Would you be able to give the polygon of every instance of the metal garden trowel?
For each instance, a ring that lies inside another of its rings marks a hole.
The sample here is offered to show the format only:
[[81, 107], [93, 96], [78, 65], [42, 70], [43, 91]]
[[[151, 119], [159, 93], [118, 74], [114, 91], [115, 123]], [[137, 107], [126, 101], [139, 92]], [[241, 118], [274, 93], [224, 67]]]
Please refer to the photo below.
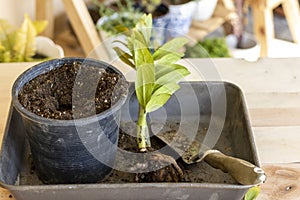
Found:
[[266, 176], [263, 170], [260, 168], [247, 161], [229, 156], [226, 155], [217, 150], [214, 150], [208, 147], [196, 140], [194, 140], [182, 133], [170, 132], [156, 134], [156, 138], [157, 137], [174, 150], [180, 155], [185, 163], [190, 164], [199, 162], [203, 160], [207, 162], [211, 166], [215, 168], [220, 169], [224, 172], [228, 172], [238, 183], [245, 185], [255, 185], [263, 183], [266, 179]]

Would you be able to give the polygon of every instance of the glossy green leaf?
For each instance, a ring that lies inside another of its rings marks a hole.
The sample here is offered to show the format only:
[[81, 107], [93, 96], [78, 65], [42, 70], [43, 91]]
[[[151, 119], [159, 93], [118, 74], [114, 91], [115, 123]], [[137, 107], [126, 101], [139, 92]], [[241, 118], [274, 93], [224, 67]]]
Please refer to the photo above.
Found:
[[144, 38], [147, 45], [148, 47], [150, 43], [150, 41], [152, 30], [152, 15], [150, 14], [146, 15], [145, 13], [140, 19], [136, 25], [135, 29], [142, 34]]
[[[158, 80], [164, 76], [174, 71], [182, 72], [182, 75], [183, 77], [188, 75], [191, 73], [183, 66], [178, 64], [164, 65], [160, 64], [156, 64], [155, 67], [155, 76], [156, 80]], [[171, 80], [170, 81], [171, 83]]]
[[257, 186], [250, 188], [247, 192], [244, 198], [244, 200], [255, 200], [258, 196], [260, 192], [260, 188]]
[[175, 82], [176, 83], [180, 80], [186, 76], [190, 74], [190, 72], [185, 68], [179, 68], [174, 70], [173, 70], [159, 77], [155, 82], [155, 89], [156, 89], [161, 86], [171, 82]]
[[148, 102], [151, 98], [154, 86], [154, 71], [152, 66], [150, 65], [152, 64], [146, 64], [142, 66], [140, 66], [138, 67], [136, 76], [137, 76], [135, 85], [135, 89], [138, 101], [139, 101], [140, 105], [141, 105], [144, 107], [146, 106]]
[[171, 96], [170, 94], [161, 94], [159, 95], [154, 95], [147, 104], [146, 107], [146, 112], [149, 113], [154, 111], [160, 108], [168, 101]]
[[137, 41], [143, 44], [144, 47], [148, 48], [149, 45], [148, 45], [147, 41], [142, 32], [138, 31], [134, 31], [132, 35], [133, 39], [134, 38], [133, 42], [135, 45], [136, 40]]
[[151, 66], [153, 69], [153, 80], [154, 80], [154, 61], [152, 57], [151, 53], [148, 48], [145, 44], [137, 40], [135, 40], [134, 45], [134, 50], [135, 54], [133, 58], [137, 69], [140, 66], [147, 64], [152, 64], [153, 66]]
[[137, 73], [136, 78], [135, 88], [138, 100], [139, 100], [140, 105], [145, 106], [150, 99], [153, 91], [155, 80], [155, 73], [154, 62], [151, 54], [148, 48], [142, 43], [138, 41], [136, 41], [134, 45], [135, 47], [134, 51], [135, 53], [134, 58], [134, 62], [136, 66]]
[[154, 60], [157, 60], [161, 58], [166, 55], [167, 55], [171, 53], [177, 53], [181, 55], [182, 54], [178, 53], [179, 49], [183, 47], [188, 41], [188, 39], [184, 38], [175, 38], [163, 45], [154, 52], [153, 56]]
[[172, 53], [168, 54], [164, 56], [157, 61], [157, 64], [172, 64], [180, 60], [183, 55], [184, 54], [175, 53]]
[[114, 50], [117, 54], [120, 59], [126, 64], [133, 68], [135, 68], [135, 66], [132, 62], [132, 56], [127, 53], [118, 47], [113, 47]]
[[134, 57], [134, 53], [135, 55], [134, 50], [134, 38], [130, 37], [127, 37], [126, 39], [127, 45], [126, 46], [130, 52], [132, 57], [133, 59]]
[[119, 40], [114, 40], [113, 43], [118, 43], [124, 46], [124, 47], [128, 47], [128, 44], [126, 42]]
[[153, 95], [157, 95], [155, 96], [162, 94], [169, 94], [171, 95], [177, 91], [180, 87], [177, 83], [173, 82], [169, 82], [171, 83], [168, 83], [164, 85], [158, 87], [156, 88], [158, 89], [154, 90]]

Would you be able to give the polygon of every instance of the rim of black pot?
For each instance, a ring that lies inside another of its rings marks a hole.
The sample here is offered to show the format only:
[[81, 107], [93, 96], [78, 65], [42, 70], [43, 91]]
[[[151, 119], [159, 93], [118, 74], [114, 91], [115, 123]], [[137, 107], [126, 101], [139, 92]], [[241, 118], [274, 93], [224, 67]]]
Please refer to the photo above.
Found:
[[[61, 66], [64, 63], [69, 62], [73, 62], [75, 61], [84, 63], [95, 64], [95, 66], [100, 66], [104, 68], [109, 68], [113, 70], [120, 75], [126, 80], [125, 76], [120, 70], [108, 63], [98, 60], [90, 58], [66, 57], [64, 58], [54, 59], [39, 63], [31, 67], [25, 71], [20, 75], [18, 77], [15, 81], [12, 88], [12, 99], [13, 107], [19, 111], [22, 115], [31, 120], [38, 122], [49, 123], [53, 124], [54, 123], [58, 124], [62, 126], [67, 126], [75, 123], [77, 124], [97, 121], [105, 118], [121, 108], [121, 107], [125, 102], [127, 98], [128, 92], [128, 87], [127, 90], [126, 95], [123, 96], [115, 103], [108, 109], [98, 114], [82, 118], [76, 119], [64, 120], [48, 118], [42, 117], [34, 113], [29, 111], [19, 102], [18, 97], [19, 91], [24, 85], [24, 84], [38, 76], [38, 75], [43, 74]], [[32, 71], [35, 72], [29, 79], [28, 75], [30, 73], [32, 73]]]

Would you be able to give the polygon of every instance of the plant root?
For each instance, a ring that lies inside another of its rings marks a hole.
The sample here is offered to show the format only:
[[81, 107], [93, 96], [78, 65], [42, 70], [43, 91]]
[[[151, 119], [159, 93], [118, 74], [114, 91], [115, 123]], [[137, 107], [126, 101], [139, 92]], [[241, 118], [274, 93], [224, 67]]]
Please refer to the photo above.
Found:
[[178, 182], [182, 180], [183, 176], [183, 172], [181, 168], [179, 166], [174, 158], [165, 154], [156, 151], [154, 152], [150, 152], [146, 153], [143, 157], [143, 164], [139, 163], [139, 169], [140, 167], [144, 168], [145, 172], [137, 174], [136, 178], [138, 182]]

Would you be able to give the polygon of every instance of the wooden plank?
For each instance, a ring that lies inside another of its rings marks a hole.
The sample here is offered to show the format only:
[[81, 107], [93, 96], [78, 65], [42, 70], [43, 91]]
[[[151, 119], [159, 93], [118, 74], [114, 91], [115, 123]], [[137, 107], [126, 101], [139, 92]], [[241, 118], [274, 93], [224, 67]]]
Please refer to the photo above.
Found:
[[218, 58], [216, 59], [190, 59], [182, 60], [181, 63], [185, 64], [190, 68], [192, 73], [188, 78], [190, 80], [197, 80], [216, 81], [221, 80], [231, 82], [239, 86], [245, 93], [245, 94], [250, 93], [296, 93], [300, 92], [300, 68], [298, 63], [300, 63], [300, 58], [285, 58], [269, 59], [267, 58], [258, 60], [257, 62], [250, 62], [240, 59], [234, 59]]
[[53, 4], [53, 0], [35, 0], [36, 5], [35, 8], [36, 20], [47, 20], [48, 22], [48, 24], [46, 28], [41, 34], [50, 38], [53, 38], [54, 34], [54, 23]]
[[[0, 64], [0, 103], [0, 133], [0, 147], [2, 144], [2, 139], [7, 119], [7, 115], [9, 110], [11, 99], [11, 89], [14, 82], [17, 77], [24, 71], [35, 64], [37, 63], [33, 63], [27, 62], [29, 63], [6, 63]], [[9, 72], [5, 70], [9, 69]]]
[[257, 127], [258, 126], [270, 126], [268, 127], [277, 126], [300, 126], [300, 108], [298, 107], [296, 108], [265, 108], [249, 109], [249, 112], [252, 125], [253, 126]]
[[283, 164], [279, 165], [267, 165], [263, 166], [263, 168], [267, 174], [267, 178], [266, 183], [262, 184], [261, 187], [261, 192], [257, 200], [299, 200], [300, 198], [300, 164]]
[[196, 31], [197, 29], [207, 31], [208, 33], [213, 31], [219, 27], [225, 22], [224, 18], [220, 17], [213, 17], [205, 21], [199, 21], [193, 20], [192, 22], [192, 26]]
[[56, 35], [55, 39], [55, 43], [59, 44], [63, 47], [65, 55], [68, 57], [85, 57], [85, 55], [77, 40], [71, 32], [70, 30], [66, 30]]
[[300, 42], [300, 19], [299, 4], [298, 0], [286, 0], [282, 2], [282, 5], [286, 19], [288, 23], [291, 34], [295, 43], [299, 44]]
[[82, 0], [63, 0], [66, 12], [74, 29], [77, 36], [84, 51], [86, 56], [88, 56], [100, 43], [100, 39], [98, 33], [85, 4], [86, 3]]
[[254, 32], [256, 37], [260, 43], [261, 47], [261, 52], [259, 56], [264, 57], [268, 56], [268, 51], [270, 43], [270, 42], [274, 37], [274, 33], [273, 10], [270, 8], [266, 7], [256, 4], [252, 3], [252, 10], [253, 22], [254, 28], [253, 26]]
[[8, 190], [5, 189], [0, 187], [0, 200], [15, 200], [15, 199]]
[[292, 93], [287, 92], [281, 93], [274, 92], [272, 93], [247, 93], [246, 92], [245, 97], [247, 100], [247, 105], [249, 109], [258, 109], [263, 108], [267, 109], [278, 108], [292, 108], [290, 109], [296, 108], [300, 108], [300, 92], [290, 92]]
[[260, 160], [262, 164], [277, 163], [289, 163], [300, 162], [300, 154], [299, 156], [300, 148], [299, 142], [300, 140], [300, 126], [292, 126], [290, 127], [253, 127], [254, 134], [258, 152]]

